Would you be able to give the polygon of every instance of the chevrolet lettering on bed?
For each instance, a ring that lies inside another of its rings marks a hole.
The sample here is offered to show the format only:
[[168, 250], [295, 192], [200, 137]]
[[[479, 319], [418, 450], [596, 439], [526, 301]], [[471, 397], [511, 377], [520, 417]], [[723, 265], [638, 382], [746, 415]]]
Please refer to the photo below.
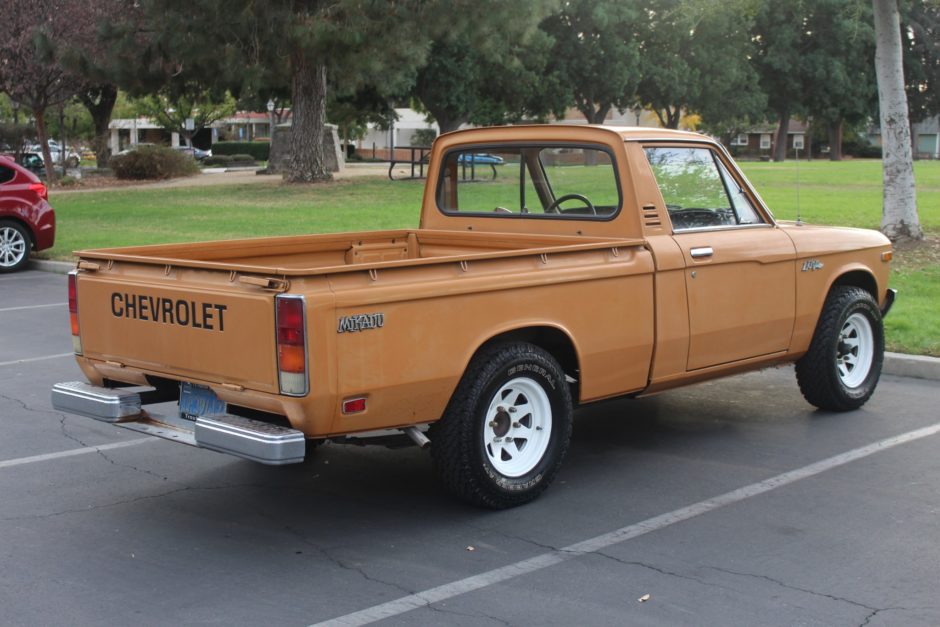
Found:
[[128, 318], [203, 329], [224, 331], [224, 314], [227, 309], [226, 305], [150, 296], [146, 295], [115, 292], [111, 296], [111, 311], [114, 317]]
[[[799, 388], [809, 403], [828, 411], [853, 411], [866, 403], [877, 387], [884, 354], [883, 320], [896, 296], [888, 286], [891, 245], [879, 232], [778, 220], [719, 143], [701, 134], [663, 129], [560, 124], [468, 129], [439, 136], [431, 149], [419, 228], [290, 236], [77, 251], [78, 265], [69, 278], [70, 330], [76, 359], [86, 380], [54, 385], [53, 406], [151, 435], [268, 464], [302, 463], [322, 441], [427, 447], [443, 484], [458, 497], [483, 507], [504, 508], [530, 502], [552, 483], [567, 456], [575, 408], [612, 398], [649, 396], [705, 380], [793, 362]], [[612, 418], [631, 420], [627, 410]]]

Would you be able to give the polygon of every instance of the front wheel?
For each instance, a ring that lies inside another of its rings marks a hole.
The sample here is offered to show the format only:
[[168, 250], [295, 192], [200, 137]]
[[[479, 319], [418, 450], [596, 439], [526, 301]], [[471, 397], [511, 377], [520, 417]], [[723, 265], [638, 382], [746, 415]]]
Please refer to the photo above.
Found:
[[558, 471], [567, 452], [572, 428], [572, 403], [570, 391], [561, 367], [550, 354], [536, 346], [524, 343], [503, 343], [485, 349], [472, 360], [440, 421], [431, 426], [432, 458], [439, 475], [448, 489], [460, 498], [475, 505], [498, 509], [515, 506], [531, 501], [547, 488]]
[[808, 352], [796, 364], [796, 374], [800, 389], [807, 401], [819, 408], [832, 411], [846, 411], [858, 408], [865, 404], [874, 391], [880, 377], [884, 352], [884, 336], [882, 316], [877, 304], [868, 292], [858, 287], [840, 286], [833, 289], [827, 298]]
[[0, 220], [0, 273], [16, 271], [24, 268], [27, 264], [31, 246], [31, 238], [27, 231], [18, 223], [7, 220]]

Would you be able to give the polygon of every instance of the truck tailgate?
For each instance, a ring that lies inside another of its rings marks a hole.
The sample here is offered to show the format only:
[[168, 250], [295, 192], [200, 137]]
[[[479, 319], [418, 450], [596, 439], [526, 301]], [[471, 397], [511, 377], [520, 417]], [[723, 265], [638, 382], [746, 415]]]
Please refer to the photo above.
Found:
[[173, 270], [165, 276], [162, 268], [145, 268], [140, 275], [79, 272], [77, 287], [80, 332], [84, 357], [196, 381], [228, 383], [259, 391], [278, 393], [274, 292], [234, 282], [223, 272]]

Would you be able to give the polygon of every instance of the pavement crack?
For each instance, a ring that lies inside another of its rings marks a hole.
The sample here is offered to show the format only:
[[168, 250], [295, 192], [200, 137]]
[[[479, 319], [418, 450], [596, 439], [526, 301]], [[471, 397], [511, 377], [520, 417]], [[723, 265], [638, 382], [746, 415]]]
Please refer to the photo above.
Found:
[[161, 475], [150, 470], [140, 468], [131, 464], [116, 461], [99, 449], [95, 452], [106, 461], [115, 466], [131, 469], [132, 470], [144, 474], [166, 481], [170, 480], [167, 476]]
[[512, 627], [512, 623], [503, 619], [477, 611], [478, 612], [472, 613], [460, 612], [453, 609], [441, 607], [437, 605], [429, 603], [426, 607], [433, 612], [438, 613], [469, 618], [483, 618], [506, 627]]
[[53, 410], [42, 409], [31, 407], [25, 402], [17, 398], [0, 393], [0, 399], [10, 402], [19, 406], [26, 412], [59, 417], [60, 431], [64, 437], [78, 444], [82, 447], [88, 447], [89, 445], [77, 437], [68, 432], [67, 426], [65, 422], [68, 417], [66, 414]]
[[725, 589], [729, 587], [689, 575], [667, 570], [649, 563], [639, 561], [622, 559], [602, 551], [596, 551], [591, 554], [611, 560], [624, 565], [637, 567], [649, 570], [667, 576], [694, 582], [704, 586]]
[[870, 613], [864, 624], [871, 620], [877, 613], [891, 609], [900, 609], [898, 608], [876, 608], [854, 600], [801, 587], [789, 584], [766, 575], [742, 572], [713, 566], [707, 566], [705, 567], [715, 571], [738, 576], [765, 580], [783, 588], [835, 601], [844, 603], [867, 610]]
[[374, 576], [369, 573], [361, 566], [346, 561], [332, 554], [329, 549], [323, 547], [308, 538], [300, 531], [289, 526], [283, 528], [290, 534], [299, 540], [305, 545], [313, 549], [320, 555], [327, 560], [340, 568], [357, 574], [367, 581], [385, 586], [393, 589], [400, 593], [409, 596], [415, 594], [415, 591], [404, 587], [395, 582], [384, 580]]

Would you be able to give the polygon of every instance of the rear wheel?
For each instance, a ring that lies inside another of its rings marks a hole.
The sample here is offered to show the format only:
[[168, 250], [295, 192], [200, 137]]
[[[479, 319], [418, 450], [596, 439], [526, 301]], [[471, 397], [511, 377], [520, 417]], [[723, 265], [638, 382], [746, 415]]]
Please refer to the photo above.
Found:
[[567, 452], [572, 426], [572, 400], [563, 371], [555, 359], [539, 347], [524, 343], [506, 343], [492, 346], [475, 357], [464, 375], [441, 420], [431, 426], [432, 458], [442, 480], [448, 489], [462, 499], [476, 505], [497, 509], [515, 506], [531, 501], [547, 488], [558, 471]]
[[31, 245], [31, 239], [26, 229], [16, 222], [5, 220], [0, 220], [0, 273], [16, 271], [25, 267], [28, 261]]
[[834, 411], [845, 411], [858, 408], [865, 404], [874, 391], [880, 377], [884, 351], [884, 334], [881, 313], [876, 302], [868, 292], [858, 287], [840, 286], [834, 288], [827, 298], [808, 352], [796, 364], [796, 374], [801, 391], [808, 402], [822, 409]]

